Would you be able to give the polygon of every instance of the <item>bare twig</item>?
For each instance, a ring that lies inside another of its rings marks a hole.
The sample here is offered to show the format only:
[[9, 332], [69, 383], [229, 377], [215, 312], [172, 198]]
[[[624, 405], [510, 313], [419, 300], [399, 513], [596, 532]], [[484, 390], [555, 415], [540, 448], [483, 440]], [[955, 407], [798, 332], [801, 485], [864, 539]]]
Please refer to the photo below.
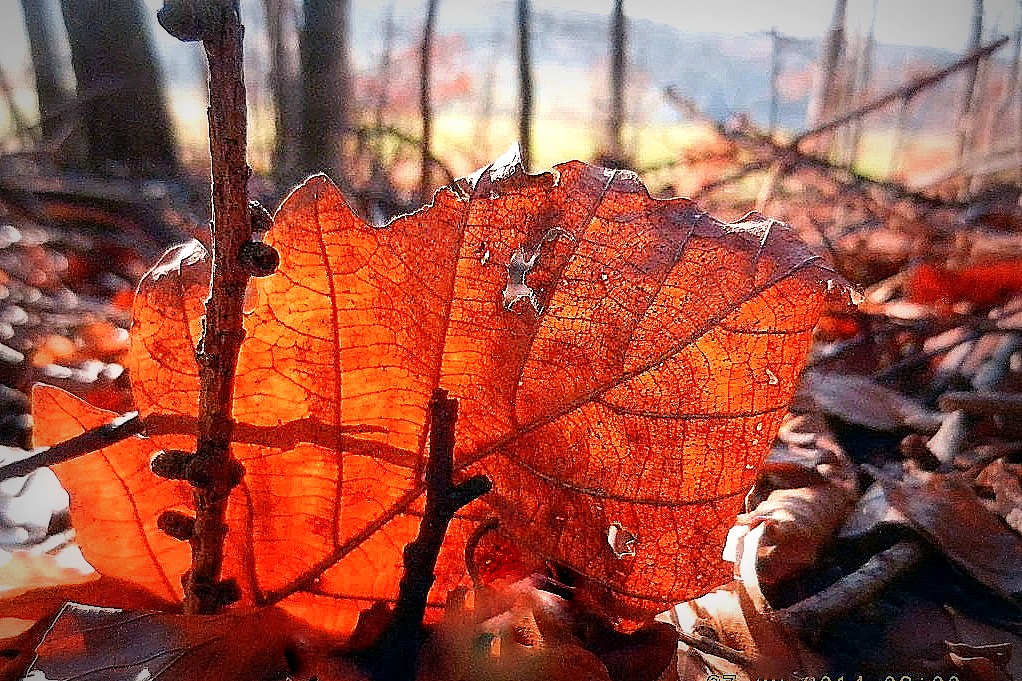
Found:
[[692, 649], [714, 656], [743, 667], [749, 665], [751, 659], [742, 652], [711, 639], [692, 633], [684, 631], [676, 626], [680, 641]]
[[404, 572], [391, 622], [369, 655], [368, 662], [375, 681], [396, 681], [415, 678], [415, 673], [427, 596], [434, 582], [436, 562], [449, 525], [458, 510], [491, 489], [491, 481], [483, 475], [474, 476], [456, 485], [452, 482], [455, 423], [457, 419], [457, 400], [448, 397], [447, 391], [438, 388], [433, 394], [429, 407], [430, 429], [430, 452], [425, 474], [427, 490], [424, 513], [416, 539], [404, 549]]
[[919, 78], [904, 86], [893, 90], [853, 110], [832, 119], [800, 134], [791, 142], [791, 146], [796, 147], [805, 140], [823, 134], [899, 100], [910, 98], [919, 92], [940, 82], [952, 74], [975, 63], [996, 51], [1008, 42], [1009, 36], [1003, 36], [997, 40], [970, 53], [948, 66]]
[[[422, 139], [406, 132], [393, 125], [385, 125], [379, 126], [373, 125], [359, 125], [354, 128], [355, 134], [383, 139], [388, 137], [402, 144], [413, 146], [422, 153], [423, 144]], [[446, 178], [446, 183], [452, 183], [459, 177], [445, 162], [430, 150], [427, 157], [429, 162], [441, 171]]]
[[712, 123], [720, 135], [749, 151], [763, 154], [767, 157], [751, 161], [734, 173], [707, 183], [689, 197], [693, 199], [698, 199], [719, 188], [739, 181], [752, 173], [779, 165], [783, 173], [789, 173], [800, 167], [808, 168], [823, 174], [844, 188], [857, 188], [860, 192], [866, 188], [873, 188], [885, 192], [895, 198], [911, 200], [916, 203], [936, 207], [952, 207], [956, 204], [915, 191], [895, 181], [874, 179], [843, 166], [832, 163], [828, 160], [796, 149], [793, 144], [783, 144], [767, 135], [746, 127], [733, 127], [714, 123], [691, 102], [682, 96], [674, 86], [667, 86], [663, 91], [668, 100], [682, 113]]
[[202, 2], [195, 0], [166, 0], [159, 16], [162, 26], [181, 40], [202, 40], [208, 58], [210, 103], [208, 110], [211, 160], [213, 218], [211, 232], [213, 261], [210, 294], [206, 301], [203, 331], [196, 353], [199, 370], [198, 432], [196, 453], [188, 468], [188, 481], [193, 485], [196, 516], [191, 538], [192, 560], [190, 572], [184, 577], [186, 614], [214, 613], [237, 597], [235, 584], [220, 580], [227, 526], [225, 521], [227, 502], [231, 489], [240, 482], [243, 471], [230, 452], [233, 429], [232, 403], [238, 355], [245, 333], [242, 325], [244, 292], [251, 274], [240, 258], [244, 246], [252, 241], [252, 232], [246, 188], [250, 173], [246, 158], [246, 93], [243, 69], [243, 30], [237, 0]]
[[908, 573], [921, 563], [927, 553], [924, 544], [908, 539], [898, 543], [874, 556], [856, 571], [842, 578], [822, 591], [774, 614], [776, 618], [785, 625], [799, 632], [811, 633], [819, 631], [821, 627], [844, 617], [873, 600], [898, 579]]
[[999, 414], [1018, 416], [1022, 413], [1022, 394], [1016, 393], [990, 392], [946, 392], [940, 397], [939, 402], [940, 411], [949, 412], [961, 409], [967, 413], [988, 415]]
[[39, 449], [33, 452], [24, 452], [25, 456], [0, 466], [0, 481], [15, 477], [26, 475], [38, 468], [55, 465], [94, 451], [107, 447], [144, 431], [144, 423], [135, 411], [114, 419], [109, 423], [52, 446]]

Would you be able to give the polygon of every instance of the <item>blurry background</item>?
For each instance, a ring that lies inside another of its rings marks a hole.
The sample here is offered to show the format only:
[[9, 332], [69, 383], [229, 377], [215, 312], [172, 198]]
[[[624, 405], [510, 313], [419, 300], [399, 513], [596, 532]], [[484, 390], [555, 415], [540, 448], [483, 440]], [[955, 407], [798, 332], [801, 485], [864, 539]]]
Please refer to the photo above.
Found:
[[[812, 141], [813, 152], [873, 177], [906, 180], [918, 188], [936, 188], [959, 168], [969, 175], [964, 191], [1015, 172], [1022, 126], [1018, 81], [1019, 0], [722, 0], [713, 3], [646, 0], [243, 0], [250, 109], [250, 151], [253, 168], [280, 192], [311, 171], [323, 170], [363, 198], [371, 193], [375, 220], [414, 206], [437, 186], [484, 165], [520, 138], [531, 169], [542, 169], [570, 157], [632, 167], [666, 189], [692, 193], [699, 185], [686, 180], [683, 154], [711, 142], [713, 124], [739, 120], [782, 141], [944, 67], [1004, 36], [1008, 39], [981, 59]], [[160, 0], [0, 0], [0, 136], [4, 152], [41, 155], [63, 170], [163, 179], [204, 173], [207, 160], [204, 59], [198, 44], [181, 45], [155, 23]]]

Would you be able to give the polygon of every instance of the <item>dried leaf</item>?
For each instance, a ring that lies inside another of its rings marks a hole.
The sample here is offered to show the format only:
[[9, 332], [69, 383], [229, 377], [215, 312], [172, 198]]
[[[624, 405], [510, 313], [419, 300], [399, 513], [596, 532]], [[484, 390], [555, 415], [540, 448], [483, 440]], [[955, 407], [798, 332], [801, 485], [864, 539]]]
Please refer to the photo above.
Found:
[[826, 483], [804, 488], [775, 490], [751, 512], [740, 516], [732, 533], [741, 528], [748, 530], [762, 524], [767, 527], [759, 546], [757, 571], [760, 582], [771, 584], [796, 575], [815, 564], [822, 551], [833, 538], [838, 528], [845, 519], [855, 499], [848, 491], [832, 484]]
[[722, 676], [727, 675], [740, 679], [773, 678], [789, 678], [815, 675], [827, 667], [822, 659], [805, 648], [793, 634], [771, 619], [769, 615], [757, 610], [741, 582], [732, 582], [724, 587], [701, 597], [675, 606], [670, 613], [671, 621], [683, 632], [716, 642], [742, 656], [730, 660], [713, 654], [701, 653], [688, 646], [681, 647], [687, 653], [679, 659], [679, 678], [690, 678], [682, 672], [682, 664], [689, 670], [692, 664], [685, 662], [686, 657], [696, 656], [714, 673]]
[[[485, 500], [501, 517], [501, 530], [531, 557], [560, 563], [579, 575], [578, 593], [614, 615], [641, 619], [681, 599], [705, 592], [730, 577], [717, 551], [766, 453], [791, 397], [816, 322], [828, 296], [848, 297], [829, 271], [780, 224], [753, 214], [733, 225], [716, 222], [687, 200], [654, 201], [633, 175], [573, 162], [556, 167], [556, 175], [525, 175], [516, 159], [487, 169], [438, 193], [432, 206], [379, 230], [361, 222], [328, 179], [314, 176], [286, 199], [265, 239], [281, 254], [278, 272], [251, 284], [233, 408], [238, 424], [233, 452], [248, 470], [228, 509], [232, 552], [224, 565], [256, 603], [278, 601], [320, 626], [350, 632], [360, 608], [395, 596], [403, 546], [414, 536], [422, 506], [427, 402], [434, 387], [445, 387], [460, 403], [455, 475], [486, 473], [496, 488]], [[62, 467], [60, 475], [77, 500], [72, 516], [85, 537], [119, 532], [128, 547], [84, 549], [99, 571], [129, 572], [155, 594], [179, 596], [185, 550], [154, 530], [155, 518], [163, 509], [185, 510], [183, 484], [156, 480], [144, 468], [157, 448], [190, 449], [198, 394], [193, 349], [210, 271], [202, 247], [192, 243], [172, 250], [138, 287], [130, 364], [136, 406], [152, 425], [149, 440], [136, 440]], [[463, 545], [482, 508], [478, 502], [452, 524], [439, 564], [432, 604], [464, 578]], [[39, 444], [66, 437], [94, 413], [40, 390], [38, 419], [53, 414], [74, 426], [44, 426]], [[631, 548], [616, 552], [609, 528]], [[128, 506], [139, 506], [101, 516], [97, 510]]]
[[455, 679], [473, 680], [544, 681], [548, 680], [613, 681], [597, 654], [585, 649], [571, 633], [571, 623], [563, 599], [535, 588], [528, 579], [518, 583], [493, 585], [473, 594], [453, 592], [443, 617], [423, 652], [423, 665], [418, 676], [419, 681]]
[[985, 504], [995, 512], [1004, 517], [1009, 526], [1018, 533], [1022, 535], [1022, 465], [1005, 463], [1004, 459], [997, 459], [985, 467], [980, 473], [976, 480], [977, 484], [992, 491], [994, 496], [993, 500]]
[[905, 515], [917, 530], [921, 533], [950, 560], [959, 566], [975, 579], [996, 593], [1010, 600], [1022, 601], [1022, 572], [1017, 568], [1022, 562], [1022, 538], [1008, 527], [1003, 520], [984, 507], [970, 486], [949, 475], [932, 474], [922, 484], [902, 485], [892, 482], [882, 481], [887, 496], [893, 507]]
[[840, 374], [818, 371], [808, 371], [803, 379], [805, 387], [821, 410], [846, 422], [881, 431], [896, 431], [902, 429], [914, 429], [924, 432], [935, 432], [942, 423], [941, 413], [928, 411], [914, 400], [879, 384], [867, 377], [849, 374]]
[[229, 614], [205, 617], [127, 611], [68, 603], [62, 610], [37, 649], [37, 656], [29, 669], [29, 678], [44, 678], [50, 681], [101, 681], [151, 679], [171, 681], [192, 681], [209, 678], [210, 670], [215, 669], [217, 679], [283, 679], [290, 671], [284, 651], [288, 642], [284, 633], [289, 631], [282, 614], [271, 610], [241, 615]]

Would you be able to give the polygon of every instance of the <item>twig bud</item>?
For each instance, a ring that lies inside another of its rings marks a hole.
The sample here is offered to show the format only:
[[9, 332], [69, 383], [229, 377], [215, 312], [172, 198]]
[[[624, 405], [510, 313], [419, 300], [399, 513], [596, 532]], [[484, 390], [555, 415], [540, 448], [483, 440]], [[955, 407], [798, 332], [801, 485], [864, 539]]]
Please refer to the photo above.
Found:
[[180, 480], [186, 479], [188, 464], [194, 456], [194, 453], [178, 450], [158, 451], [150, 460], [150, 469], [156, 475], [165, 479]]
[[273, 222], [273, 218], [269, 211], [257, 200], [249, 200], [249, 208], [252, 232], [259, 235], [271, 229]]
[[158, 22], [169, 34], [185, 42], [201, 41], [214, 36], [220, 31], [223, 21], [222, 9], [218, 3], [204, 0], [164, 0], [164, 5], [157, 13]]
[[273, 274], [279, 265], [280, 259], [279, 254], [273, 246], [259, 241], [248, 241], [242, 244], [238, 256], [239, 263], [251, 277], [264, 277]]
[[157, 525], [159, 529], [168, 535], [176, 539], [183, 541], [189, 540], [194, 536], [195, 518], [182, 512], [174, 510], [167, 510], [160, 514], [157, 520]]

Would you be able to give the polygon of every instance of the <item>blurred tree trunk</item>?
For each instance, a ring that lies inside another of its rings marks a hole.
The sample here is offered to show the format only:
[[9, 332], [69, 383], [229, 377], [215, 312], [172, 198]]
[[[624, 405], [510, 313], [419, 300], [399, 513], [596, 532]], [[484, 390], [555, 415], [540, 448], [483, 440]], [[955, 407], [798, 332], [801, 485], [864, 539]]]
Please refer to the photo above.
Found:
[[775, 134], [778, 125], [779, 103], [779, 80], [781, 69], [783, 38], [776, 28], [772, 28], [770, 32], [771, 40], [771, 63], [769, 84], [770, 88], [770, 102], [767, 128], [770, 135]]
[[419, 191], [420, 197], [425, 203], [431, 195], [432, 141], [433, 119], [431, 91], [432, 46], [439, 0], [428, 0], [427, 9], [420, 52], [420, 110], [422, 122], [420, 183]]
[[274, 146], [272, 154], [272, 164], [273, 174], [279, 182], [289, 181], [296, 162], [297, 145], [301, 126], [298, 116], [298, 103], [294, 96], [295, 74], [296, 70], [294, 56], [290, 47], [294, 42], [289, 39], [294, 26], [293, 3], [288, 0], [263, 0], [263, 4], [270, 55], [269, 84], [275, 112], [274, 137]]
[[530, 43], [531, 17], [530, 0], [517, 0], [518, 55], [519, 101], [518, 139], [523, 167], [528, 171], [531, 167], [532, 157], [532, 125], [534, 101]]
[[179, 171], [178, 156], [169, 113], [164, 97], [163, 83], [154, 52], [142, 0], [61, 0], [61, 8], [70, 46], [77, 87], [78, 110], [87, 143], [86, 169], [103, 174], [129, 173], [143, 177], [172, 177]]
[[611, 47], [610, 102], [610, 112], [608, 120], [608, 146], [606, 154], [613, 163], [608, 165], [626, 165], [622, 130], [624, 122], [624, 98], [626, 55], [626, 28], [623, 7], [623, 0], [614, 0], [610, 29]]
[[302, 116], [299, 173], [325, 172], [338, 182], [344, 182], [343, 138], [349, 127], [351, 96], [349, 45], [351, 0], [304, 0], [303, 9], [304, 16], [301, 43]]
[[[974, 128], [974, 119], [976, 115], [974, 97], [981, 64], [981, 60], [977, 60], [966, 71], [966, 84], [957, 123], [957, 137], [956, 160], [961, 163], [969, 146]], [[982, 38], [983, 0], [974, 0], [970, 37], [967, 52], [975, 51], [981, 46]]]
[[840, 89], [837, 85], [839, 81], [838, 72], [844, 50], [845, 40], [844, 28], [847, 5], [847, 0], [835, 0], [834, 9], [830, 25], [822, 47], [822, 53], [807, 113], [807, 127], [813, 129], [833, 116], [836, 93]]
[[372, 173], [375, 178], [383, 174], [383, 158], [385, 151], [385, 145], [382, 133], [385, 124], [386, 112], [389, 103], [392, 72], [393, 48], [395, 30], [394, 9], [394, 4], [392, 0], [385, 9], [380, 62], [377, 69], [379, 88], [374, 106], [373, 116], [374, 140], [371, 144]]
[[[873, 60], [875, 48], [875, 26], [877, 10], [877, 0], [874, 0], [872, 14], [867, 36], [860, 45], [860, 53], [854, 81], [854, 95], [849, 103], [850, 107], [865, 104], [869, 98], [869, 90], [873, 73]], [[863, 129], [863, 118], [858, 118], [850, 124], [846, 166], [849, 170], [853, 169], [859, 154]]]
[[59, 19], [56, 2], [44, 0], [20, 0], [31, 54], [38, 105], [40, 125], [43, 144], [52, 142], [62, 135], [66, 117], [70, 112], [72, 98], [62, 79], [60, 59], [55, 49], [57, 38], [55, 34], [56, 23]]

